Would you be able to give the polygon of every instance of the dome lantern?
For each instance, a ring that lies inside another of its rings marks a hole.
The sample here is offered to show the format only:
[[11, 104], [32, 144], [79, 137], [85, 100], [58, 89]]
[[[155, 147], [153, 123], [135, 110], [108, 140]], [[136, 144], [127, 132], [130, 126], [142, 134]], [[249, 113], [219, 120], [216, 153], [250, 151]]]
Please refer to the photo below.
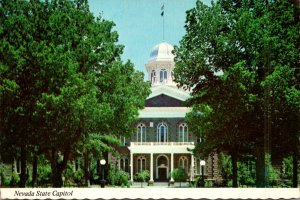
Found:
[[145, 64], [148, 74], [148, 80], [151, 82], [152, 86], [161, 85], [177, 86], [173, 79], [174, 60], [174, 56], [172, 52], [174, 48], [171, 44], [164, 42], [161, 43], [153, 47], [150, 54], [150, 57], [146, 65]]

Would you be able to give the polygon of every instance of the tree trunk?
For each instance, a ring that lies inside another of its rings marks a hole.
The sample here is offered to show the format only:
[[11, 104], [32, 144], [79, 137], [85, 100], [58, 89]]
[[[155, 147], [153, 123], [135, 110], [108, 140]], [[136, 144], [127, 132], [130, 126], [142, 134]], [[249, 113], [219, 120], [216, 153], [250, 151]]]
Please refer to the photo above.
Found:
[[238, 186], [237, 175], [238, 177], [237, 171], [238, 173], [237, 164], [237, 157], [236, 153], [233, 153], [231, 154], [232, 162], [233, 178], [233, 188], [237, 188]]
[[26, 172], [27, 165], [26, 161], [27, 163], [27, 158], [26, 145], [22, 145], [21, 148], [21, 173], [19, 186], [20, 188], [24, 188], [26, 184], [27, 175]]
[[257, 150], [256, 167], [256, 187], [260, 188], [264, 188], [265, 186], [265, 154], [263, 149], [259, 149]]
[[84, 157], [84, 169], [85, 179], [85, 183], [89, 188], [90, 186], [90, 178], [89, 165], [89, 161], [88, 154], [89, 153], [85, 152]]
[[58, 169], [56, 169], [53, 173], [53, 178], [52, 180], [53, 188], [61, 188], [63, 184], [62, 179], [62, 171]]
[[35, 187], [36, 185], [37, 173], [38, 157], [34, 151], [32, 165], [32, 187]]
[[294, 152], [293, 157], [293, 186], [294, 188], [298, 188], [298, 163], [297, 156], [297, 152]]
[[52, 153], [51, 159], [52, 177], [52, 183], [54, 188], [58, 188], [62, 187], [63, 183], [62, 178], [62, 173], [65, 168], [66, 168], [68, 160], [69, 160], [70, 151], [69, 148], [66, 148], [63, 154], [63, 161], [60, 163], [58, 163], [58, 158], [57, 151], [54, 149], [52, 149], [51, 155]]

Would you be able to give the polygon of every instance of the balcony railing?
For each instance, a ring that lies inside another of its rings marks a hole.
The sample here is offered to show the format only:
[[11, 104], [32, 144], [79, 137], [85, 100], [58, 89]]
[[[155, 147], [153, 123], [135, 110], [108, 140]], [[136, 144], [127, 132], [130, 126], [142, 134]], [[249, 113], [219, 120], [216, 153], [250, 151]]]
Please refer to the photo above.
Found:
[[161, 145], [168, 146], [177, 146], [190, 145], [194, 145], [194, 142], [130, 142], [130, 146], [157, 146]]

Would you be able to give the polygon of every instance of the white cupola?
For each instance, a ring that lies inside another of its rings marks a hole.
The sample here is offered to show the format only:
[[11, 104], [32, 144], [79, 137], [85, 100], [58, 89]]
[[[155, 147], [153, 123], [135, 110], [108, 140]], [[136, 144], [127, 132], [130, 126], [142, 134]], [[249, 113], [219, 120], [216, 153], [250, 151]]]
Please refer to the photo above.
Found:
[[170, 43], [163, 42], [153, 47], [152, 51], [151, 49], [150, 57], [148, 61], [145, 66], [148, 73], [148, 80], [150, 81], [152, 86], [163, 85], [176, 86], [176, 84], [173, 80], [174, 59], [174, 55], [172, 53], [173, 47]]

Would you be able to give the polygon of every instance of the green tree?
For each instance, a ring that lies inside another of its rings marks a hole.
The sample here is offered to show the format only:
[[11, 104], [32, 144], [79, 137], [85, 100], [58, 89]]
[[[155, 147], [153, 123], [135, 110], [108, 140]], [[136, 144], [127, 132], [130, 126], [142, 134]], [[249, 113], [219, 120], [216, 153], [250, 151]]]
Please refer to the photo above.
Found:
[[300, 90], [296, 89], [297, 87], [297, 82], [295, 76], [294, 77], [295, 70], [285, 66], [282, 67], [276, 67], [272, 74], [266, 77], [266, 78], [262, 83], [262, 87], [269, 89], [268, 97], [270, 98], [270, 105], [272, 108], [271, 113], [273, 125], [272, 123], [273, 132], [271, 133], [275, 133], [271, 141], [272, 145], [272, 149], [273, 155], [276, 155], [281, 158], [288, 156], [293, 156], [293, 187], [298, 187], [298, 153], [300, 144], [299, 140], [300, 134], [299, 130], [300, 108]]
[[[196, 152], [207, 155], [213, 151], [226, 152], [231, 156], [233, 187], [238, 187], [237, 177], [238, 170], [237, 165], [238, 157], [241, 156], [251, 148], [247, 142], [251, 136], [249, 133], [244, 131], [248, 124], [242, 120], [253, 110], [253, 103], [256, 99], [255, 95], [251, 93], [255, 79], [255, 74], [246, 69], [243, 63], [238, 63], [224, 72], [224, 74], [219, 76], [219, 85], [215, 86], [213, 90], [208, 90], [205, 95], [207, 95], [206, 100], [209, 106], [209, 108], [194, 106], [192, 112], [187, 115], [187, 122], [192, 125], [191, 127], [193, 132], [197, 133], [197, 129], [202, 129], [202, 134], [200, 131], [200, 137], [205, 138], [205, 142], [200, 144], [196, 149]], [[197, 117], [196, 113], [203, 113]], [[192, 123], [197, 120], [196, 124]]]
[[[266, 186], [265, 167], [265, 151], [270, 154], [270, 132], [275, 124], [270, 115], [273, 109], [270, 94], [271, 89], [262, 86], [262, 82], [279, 66], [286, 66], [293, 69], [299, 67], [299, 33], [299, 20], [294, 17], [296, 10], [291, 2], [283, 0], [272, 2], [259, 0], [251, 1], [238, 1], [221, 0], [208, 6], [198, 1], [195, 8], [187, 11], [186, 27], [186, 34], [180, 42], [179, 47], [175, 47], [175, 79], [183, 87], [193, 89], [189, 105], [193, 105], [193, 112], [188, 116], [190, 126], [196, 134], [203, 134], [205, 141], [198, 149], [211, 150], [216, 148], [231, 154], [256, 154], [257, 176], [256, 182], [258, 187]], [[236, 170], [233, 170], [233, 186], [237, 187]], [[237, 155], [232, 156], [233, 168], [237, 169], [236, 164]], [[298, 86], [293, 91], [293, 97], [297, 96]], [[292, 76], [297, 76], [300, 70], [296, 69]], [[211, 141], [209, 136], [215, 134], [216, 137]], [[287, 90], [292, 89], [293, 85], [287, 85]], [[294, 120], [298, 125], [300, 120]], [[277, 131], [272, 137], [277, 137]], [[234, 77], [238, 71], [238, 77]], [[297, 102], [300, 100], [293, 99]]]
[[88, 139], [90, 134], [98, 134], [103, 136], [103, 141], [110, 135], [118, 136], [130, 132], [130, 125], [138, 115], [138, 109], [143, 107], [145, 98], [149, 95], [149, 84], [143, 81], [143, 76], [140, 72], [136, 72], [130, 62], [123, 64], [120, 58], [123, 47], [116, 44], [118, 37], [117, 33], [112, 30], [114, 23], [103, 19], [101, 17], [95, 18], [89, 10], [87, 1], [83, 0], [55, 0], [53, 1], [2, 1], [0, 5], [0, 21], [2, 25], [0, 30], [1, 40], [0, 48], [1, 78], [0, 82], [1, 90], [1, 124], [5, 125], [1, 130], [5, 135], [4, 140], [13, 142], [13, 146], [21, 150], [22, 167], [21, 182], [26, 181], [26, 155], [30, 152], [28, 147], [44, 154], [51, 164], [53, 187], [60, 187], [62, 183], [62, 172], [66, 167], [71, 155], [82, 149], [83, 145]]

